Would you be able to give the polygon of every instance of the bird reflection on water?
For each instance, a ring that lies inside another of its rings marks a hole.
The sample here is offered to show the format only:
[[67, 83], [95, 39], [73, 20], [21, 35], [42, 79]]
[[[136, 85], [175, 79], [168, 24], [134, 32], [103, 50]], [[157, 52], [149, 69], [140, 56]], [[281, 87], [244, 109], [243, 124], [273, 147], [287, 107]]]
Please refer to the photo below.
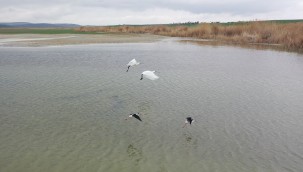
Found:
[[142, 159], [143, 158], [142, 151], [133, 146], [133, 144], [129, 144], [131, 145], [128, 145], [127, 150], [128, 157], [135, 161], [137, 163], [139, 163]]

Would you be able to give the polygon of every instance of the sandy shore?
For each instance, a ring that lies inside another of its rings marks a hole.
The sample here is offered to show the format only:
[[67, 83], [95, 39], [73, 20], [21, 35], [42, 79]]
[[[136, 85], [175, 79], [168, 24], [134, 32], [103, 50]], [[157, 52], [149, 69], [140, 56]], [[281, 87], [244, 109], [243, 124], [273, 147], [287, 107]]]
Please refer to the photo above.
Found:
[[82, 44], [88, 44], [111, 43], [127, 43], [148, 42], [152, 42], [160, 40], [165, 37], [147, 34], [60, 34], [56, 35], [52, 34], [10, 34], [12, 35], [6, 34], [0, 34], [0, 46], [5, 47], [26, 47], [49, 46], [67, 45]]

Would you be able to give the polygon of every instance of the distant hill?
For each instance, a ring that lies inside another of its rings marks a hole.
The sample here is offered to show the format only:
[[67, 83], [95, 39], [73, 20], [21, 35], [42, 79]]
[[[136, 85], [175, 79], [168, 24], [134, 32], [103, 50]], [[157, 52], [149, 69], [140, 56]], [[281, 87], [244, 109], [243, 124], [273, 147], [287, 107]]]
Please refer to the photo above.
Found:
[[1, 23], [0, 24], [0, 28], [69, 28], [80, 27], [81, 25], [74, 24], [62, 23], [58, 23], [54, 24], [50, 23], [37, 23], [21, 22], [9, 22], [5, 23], [3, 22]]

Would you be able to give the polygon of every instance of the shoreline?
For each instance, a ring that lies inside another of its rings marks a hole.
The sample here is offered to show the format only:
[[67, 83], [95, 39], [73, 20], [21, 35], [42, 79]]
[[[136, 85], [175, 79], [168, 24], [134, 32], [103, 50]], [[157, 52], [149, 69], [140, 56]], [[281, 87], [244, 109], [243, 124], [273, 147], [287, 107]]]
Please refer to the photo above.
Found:
[[0, 34], [0, 47], [34, 47], [55, 46], [74, 45], [91, 44], [114, 43], [144, 43], [155, 42], [161, 40], [165, 38], [164, 36], [153, 35], [149, 34], [120, 34], [114, 33], [116, 34]]
[[144, 25], [140, 26], [130, 25], [108, 26], [83, 26], [74, 30], [85, 33], [97, 32], [110, 33], [148, 33], [158, 35], [173, 37], [185, 38], [208, 39], [214, 40], [218, 42], [228, 43], [235, 44], [261, 44], [270, 45], [274, 44], [280, 45], [287, 51], [294, 51], [299, 53], [303, 53], [303, 22], [298, 22], [284, 23], [265, 21], [251, 21], [253, 22], [236, 23], [232, 24], [216, 23], [200, 23], [192, 25], [188, 24], [183, 24], [176, 25], [172, 24], [162, 25]]
[[286, 49], [280, 44], [258, 43], [247, 43], [241, 44], [241, 43], [225, 41], [214, 39], [203, 39], [188, 37], [176, 37], [156, 35], [145, 33], [106, 33], [104, 34], [0, 34], [0, 48], [29, 47], [48, 47], [61, 46], [84, 45], [104, 44], [113, 43], [148, 43], [160, 41], [165, 39], [169, 39], [174, 41], [193, 44], [203, 46], [231, 46], [245, 48], [263, 50], [269, 49], [270, 50], [289, 52], [292, 52], [301, 54], [302, 53], [297, 51]]

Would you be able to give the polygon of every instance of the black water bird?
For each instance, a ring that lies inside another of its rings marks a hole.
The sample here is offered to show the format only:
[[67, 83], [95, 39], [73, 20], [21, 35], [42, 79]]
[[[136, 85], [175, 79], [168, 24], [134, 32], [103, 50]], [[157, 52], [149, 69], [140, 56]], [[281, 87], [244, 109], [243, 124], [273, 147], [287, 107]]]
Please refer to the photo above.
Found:
[[[133, 117], [139, 120], [140, 121], [142, 121], [139, 115], [139, 113], [137, 114], [131, 114], [130, 113], [129, 118], [131, 117]], [[124, 119], [127, 120], [128, 118]]]
[[192, 122], [194, 122], [194, 119], [191, 117], [187, 117], [184, 125], [183, 128], [188, 124], [190, 124], [191, 126]]

